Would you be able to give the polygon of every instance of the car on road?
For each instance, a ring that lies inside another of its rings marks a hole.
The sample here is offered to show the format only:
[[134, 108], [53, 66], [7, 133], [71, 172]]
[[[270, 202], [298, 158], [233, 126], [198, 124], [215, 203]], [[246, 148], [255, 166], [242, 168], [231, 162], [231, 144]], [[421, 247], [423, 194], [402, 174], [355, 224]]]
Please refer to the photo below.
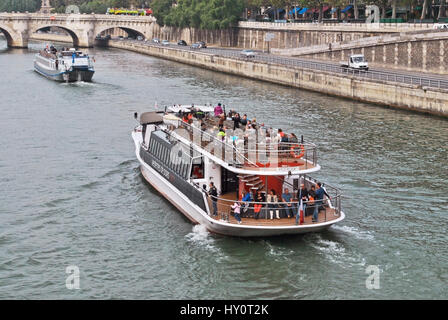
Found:
[[154, 43], [160, 43], [160, 42], [159, 38], [153, 38], [152, 41]]
[[357, 54], [349, 56], [348, 61], [340, 61], [340, 66], [345, 69], [368, 71], [369, 69], [368, 63], [363, 54]]
[[137, 39], [139, 41], [143, 41], [144, 39], [142, 36], [138, 36]]
[[161, 44], [165, 46], [168, 45], [170, 45], [170, 42], [167, 40], [162, 40], [162, 43]]
[[199, 49], [200, 48], [200, 44], [198, 43], [194, 43], [189, 47], [192, 49]]
[[243, 57], [252, 58], [256, 57], [255, 56], [255, 52], [253, 50], [249, 49], [244, 49], [246, 50], [242, 50], [240, 53]]
[[202, 41], [198, 41], [200, 42], [196, 42], [199, 44], [200, 48], [207, 48], [206, 43]]
[[433, 28], [436, 29], [448, 29], [448, 23], [437, 23], [433, 25]]
[[186, 41], [182, 40], [179, 40], [177, 43], [177, 45], [187, 46], [187, 45]]

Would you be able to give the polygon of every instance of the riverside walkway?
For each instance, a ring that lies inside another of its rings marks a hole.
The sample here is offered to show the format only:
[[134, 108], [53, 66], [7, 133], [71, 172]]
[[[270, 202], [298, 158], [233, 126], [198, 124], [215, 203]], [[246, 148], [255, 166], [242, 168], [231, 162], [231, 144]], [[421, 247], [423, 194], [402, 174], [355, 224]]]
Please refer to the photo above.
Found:
[[133, 40], [119, 40], [119, 42], [127, 41], [125, 42], [137, 43], [141, 45], [159, 47], [169, 47], [181, 50], [206, 53], [229, 58], [240, 59], [246, 61], [260, 62], [293, 67], [322, 71], [340, 74], [345, 74], [365, 79], [382, 81], [395, 82], [401, 84], [418, 85], [424, 87], [428, 87], [440, 89], [448, 89], [448, 76], [433, 74], [425, 74], [407, 71], [390, 71], [378, 69], [379, 70], [372, 69], [368, 71], [362, 71], [349, 69], [341, 67], [338, 63], [326, 62], [292, 57], [288, 57], [260, 52], [256, 52], [255, 57], [251, 58], [247, 58], [241, 55], [241, 49], [208, 48], [192, 49], [188, 46], [179, 46], [175, 44], [163, 45], [159, 43], [148, 42]]

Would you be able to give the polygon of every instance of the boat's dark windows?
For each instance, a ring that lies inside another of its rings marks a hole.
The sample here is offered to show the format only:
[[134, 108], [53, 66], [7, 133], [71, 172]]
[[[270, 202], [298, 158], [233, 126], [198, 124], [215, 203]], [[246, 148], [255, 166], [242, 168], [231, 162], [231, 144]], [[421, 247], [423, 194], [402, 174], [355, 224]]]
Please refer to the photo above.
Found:
[[161, 156], [161, 160], [164, 164], [168, 163], [166, 161], [166, 156], [167, 150], [165, 146], [164, 145], [162, 151]]
[[169, 162], [169, 150], [166, 148], [165, 147], [164, 153], [164, 157], [163, 162], [166, 164], [170, 163]]
[[188, 169], [189, 165], [188, 163], [184, 163], [182, 170], [182, 177], [187, 178], [188, 178]]
[[155, 141], [155, 149], [154, 156], [157, 158], [159, 158], [160, 147], [160, 143], [157, 141]]

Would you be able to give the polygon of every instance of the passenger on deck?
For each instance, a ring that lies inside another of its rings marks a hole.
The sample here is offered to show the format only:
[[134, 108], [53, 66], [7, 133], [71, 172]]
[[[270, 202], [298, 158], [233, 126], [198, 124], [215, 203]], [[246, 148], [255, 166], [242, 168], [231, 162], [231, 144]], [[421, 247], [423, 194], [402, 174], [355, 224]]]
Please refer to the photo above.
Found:
[[316, 186], [312, 185], [309, 190], [308, 195], [309, 200], [308, 203], [308, 207], [313, 213], [314, 216], [315, 201], [316, 195], [315, 191], [315, 187]]
[[209, 195], [212, 201], [213, 209], [213, 215], [216, 216], [218, 215], [217, 200], [218, 200], [217, 196], [218, 196], [217, 188], [215, 187], [213, 182], [210, 182]]
[[259, 190], [257, 190], [257, 193], [255, 198], [256, 204], [254, 204], [254, 215], [255, 219], [258, 219], [260, 215], [260, 213], [264, 205], [264, 203], [266, 200], [264, 194]]
[[284, 211], [285, 215], [289, 218], [294, 217], [294, 206], [291, 200], [292, 200], [292, 196], [288, 188], [285, 188], [285, 190], [283, 194], [282, 195], [282, 199]]
[[235, 219], [239, 222], [237, 223], [240, 224], [242, 223], [240, 215], [241, 205], [237, 200], [231, 207], [232, 208], [234, 212], [234, 215]]
[[222, 103], [218, 103], [217, 107], [216, 105], [214, 109], [214, 113], [215, 117], [219, 117], [222, 113], [223, 115], [223, 110], [221, 104]]
[[[306, 216], [306, 210], [309, 199], [308, 196], [308, 190], [306, 189], [304, 184], [302, 183], [300, 188], [297, 193], [298, 204], [298, 208], [300, 208], [300, 201], [302, 201], [304, 216]], [[300, 218], [300, 213], [301, 212], [297, 211], [296, 218], [296, 224], [297, 226]]]
[[224, 125], [226, 118], [224, 113], [222, 113], [219, 117], [218, 126], [220, 126], [220, 127], [224, 126]]
[[247, 119], [247, 115], [245, 114], [244, 114], [240, 121], [241, 125], [246, 126], [248, 121]]
[[233, 130], [235, 130], [240, 127], [240, 123], [241, 119], [239, 113], [237, 113], [232, 117], [233, 123], [234, 121], [234, 126]]
[[278, 207], [278, 203], [277, 205], [278, 199], [274, 189], [271, 189], [268, 196], [267, 197], [266, 202], [268, 202], [268, 204], [267, 204], [270, 211], [270, 218], [272, 221], [274, 210], [275, 210], [277, 219], [280, 219]]
[[324, 195], [331, 199], [330, 197], [323, 187], [322, 187], [320, 182], [318, 182], [317, 185], [317, 189], [315, 192], [316, 197], [315, 198], [315, 203], [313, 217], [313, 222], [318, 222], [318, 213], [323, 207], [323, 199]]
[[294, 133], [290, 133], [289, 135], [289, 139], [288, 137], [290, 143], [297, 143], [299, 142], [297, 137]]
[[219, 131], [217, 135], [218, 138], [222, 141], [224, 141], [226, 136], [225, 129], [225, 128], [220, 127]]
[[249, 202], [253, 202], [252, 194], [251, 193], [247, 191], [246, 193], [243, 193], [242, 202], [245, 202], [244, 206], [243, 211], [244, 214], [248, 213], [249, 208], [250, 204]]

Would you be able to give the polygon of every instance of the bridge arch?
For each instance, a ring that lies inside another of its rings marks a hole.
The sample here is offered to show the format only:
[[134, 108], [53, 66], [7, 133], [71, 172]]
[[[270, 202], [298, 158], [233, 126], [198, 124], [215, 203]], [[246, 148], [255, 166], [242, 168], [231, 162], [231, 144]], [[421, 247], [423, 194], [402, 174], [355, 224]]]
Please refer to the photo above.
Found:
[[135, 28], [130, 27], [126, 26], [106, 26], [108, 27], [97, 28], [99, 29], [95, 30], [95, 36], [96, 36], [100, 35], [106, 31], [112, 30], [115, 29], [120, 29], [124, 31], [129, 35], [127, 36], [131, 36], [135, 38], [138, 36], [142, 36], [144, 38], [146, 37], [145, 33]]
[[0, 31], [5, 37], [7, 42], [7, 46], [10, 47], [23, 47], [23, 44], [24, 40], [22, 37], [22, 35], [12, 30], [8, 27], [2, 24], [0, 24]]
[[66, 27], [67, 26], [59, 25], [52, 24], [50, 25], [42, 25], [37, 27], [32, 30], [30, 34], [33, 34], [41, 30], [53, 27], [56, 27], [61, 29], [65, 31], [71, 36], [73, 44], [74, 47], [78, 47], [80, 43], [80, 36], [74, 31]]
[[13, 40], [13, 39], [10, 32], [7, 31], [4, 27], [0, 26], [0, 33], [2, 33], [5, 37], [7, 42], [7, 46], [10, 47], [12, 46]]

